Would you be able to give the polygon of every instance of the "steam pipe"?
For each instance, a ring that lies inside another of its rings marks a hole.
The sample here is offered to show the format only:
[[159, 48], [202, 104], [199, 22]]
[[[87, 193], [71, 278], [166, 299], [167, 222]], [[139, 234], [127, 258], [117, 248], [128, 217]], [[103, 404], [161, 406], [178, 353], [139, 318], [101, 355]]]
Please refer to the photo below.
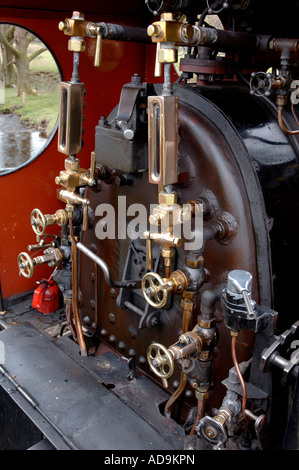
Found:
[[201, 318], [207, 320], [207, 319], [211, 320], [214, 316], [217, 301], [219, 300], [222, 292], [226, 285], [226, 282], [220, 284], [215, 286], [214, 288], [205, 290], [202, 294], [201, 297], [201, 302], [200, 306]]
[[121, 41], [125, 41], [143, 43], [152, 43], [150, 36], [148, 36], [146, 28], [127, 26], [108, 23], [101, 22], [101, 23], [96, 24], [103, 39], [107, 39]]
[[[179, 386], [177, 389], [169, 399], [166, 404], [165, 409], [165, 414], [166, 416], [170, 416], [171, 407], [172, 407], [175, 402], [180, 396], [183, 392], [186, 386], [188, 380], [186, 374], [182, 372], [181, 373]], [[188, 309], [184, 308], [183, 313], [182, 330], [182, 334], [186, 333], [189, 330], [190, 324], [193, 308], [192, 309]], [[194, 307], [194, 302], [191, 302], [193, 305]]]
[[79, 344], [82, 357], [83, 356], [87, 356], [87, 351], [82, 329], [81, 321], [79, 312], [78, 303], [78, 252], [76, 244], [72, 243], [72, 305], [75, 324], [76, 327], [77, 337]]

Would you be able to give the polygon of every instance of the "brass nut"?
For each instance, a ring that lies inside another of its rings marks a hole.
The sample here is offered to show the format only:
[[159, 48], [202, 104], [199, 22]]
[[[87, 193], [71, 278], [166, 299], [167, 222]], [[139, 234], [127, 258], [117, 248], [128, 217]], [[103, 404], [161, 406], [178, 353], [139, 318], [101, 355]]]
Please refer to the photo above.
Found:
[[149, 25], [147, 29], [147, 34], [151, 37], [159, 37], [161, 34], [161, 27], [157, 24], [151, 24], [153, 25]]
[[212, 328], [212, 327], [216, 325], [215, 324], [216, 320], [215, 319], [209, 320], [198, 319], [198, 323], [201, 328], [207, 329]]
[[192, 26], [188, 24], [183, 24], [180, 29], [180, 36], [183, 42], [187, 42], [187, 43], [191, 41], [194, 35], [194, 32]]
[[163, 48], [161, 47], [158, 54], [158, 59], [159, 63], [174, 63], [178, 62], [178, 52], [176, 48]]
[[58, 209], [55, 214], [55, 215], [57, 219], [57, 224], [61, 226], [66, 224], [68, 221], [68, 217], [67, 212], [63, 209]]
[[55, 183], [58, 185], [63, 185], [67, 180], [67, 176], [63, 174], [60, 175], [56, 177], [55, 178]]
[[60, 31], [67, 31], [69, 28], [67, 20], [63, 21], [60, 21], [58, 27]]
[[181, 271], [178, 270], [171, 273], [170, 278], [173, 283], [173, 291], [176, 292], [181, 292], [187, 288], [188, 284], [188, 280], [185, 274]]
[[151, 214], [149, 217], [149, 221], [151, 225], [156, 225], [160, 224], [161, 220], [160, 216], [158, 215], [160, 214]]
[[185, 301], [192, 302], [190, 301], [195, 301], [196, 295], [196, 293], [188, 290], [187, 290], [186, 291], [185, 290], [183, 294], [183, 298]]
[[169, 12], [165, 12], [161, 14], [161, 21], [174, 21], [174, 17], [173, 13]]
[[240, 334], [239, 333], [238, 331], [230, 330], [230, 333], [232, 337], [236, 337]]
[[194, 260], [189, 258], [186, 259], [186, 265], [187, 267], [195, 269], [200, 267], [203, 263], [204, 262], [204, 258], [201, 256]]
[[75, 159], [75, 160], [68, 158], [66, 159], [65, 160], [65, 169], [68, 170], [75, 171], [79, 170], [80, 166], [80, 162], [79, 159]]
[[169, 259], [173, 257], [175, 253], [173, 249], [171, 247], [170, 249], [164, 248], [162, 246], [161, 254], [164, 259]]
[[172, 205], [177, 203], [177, 193], [174, 192], [172, 193], [161, 192], [163, 191], [159, 192], [158, 199], [159, 204], [161, 204]]
[[69, 51], [78, 52], [84, 52], [85, 50], [85, 44], [84, 40], [72, 37], [72, 38], [69, 39], [68, 44], [68, 49]]
[[202, 392], [198, 390], [196, 390], [195, 393], [195, 397], [199, 400], [207, 400], [209, 397], [209, 393], [208, 391], [204, 392]]

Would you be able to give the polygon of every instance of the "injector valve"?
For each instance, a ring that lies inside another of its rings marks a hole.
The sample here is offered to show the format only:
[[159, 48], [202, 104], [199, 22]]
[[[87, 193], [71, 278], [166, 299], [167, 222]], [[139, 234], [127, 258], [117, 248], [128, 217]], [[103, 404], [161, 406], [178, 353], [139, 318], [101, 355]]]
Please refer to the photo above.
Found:
[[[153, 343], [148, 347], [147, 354], [148, 363], [153, 372], [162, 380], [164, 387], [167, 387], [167, 379], [174, 373], [174, 361], [194, 357], [200, 357], [201, 352], [205, 349], [208, 350], [214, 346], [217, 342], [217, 333], [214, 329], [212, 335], [209, 330], [206, 330], [198, 324], [192, 330], [180, 335], [177, 342], [172, 345], [168, 348], [158, 343]], [[194, 383], [194, 379], [192, 376], [191, 379]]]
[[154, 272], [148, 273], [143, 277], [142, 282], [142, 288], [144, 296], [148, 303], [152, 306], [156, 308], [161, 308], [165, 306], [167, 302], [169, 292], [180, 293], [187, 288], [188, 284], [188, 279], [185, 273], [182, 271], [177, 270], [172, 273], [169, 278], [163, 278], [158, 274]]
[[44, 215], [39, 209], [34, 209], [31, 214], [30, 219], [32, 228], [36, 235], [40, 236], [44, 235], [47, 227], [53, 224], [57, 224], [60, 226], [67, 224], [68, 220], [68, 216], [66, 211], [62, 209], [57, 210], [54, 215], [48, 214]]
[[35, 267], [47, 263], [49, 267], [55, 267], [59, 265], [63, 258], [63, 254], [61, 252], [58, 248], [49, 248], [45, 250], [43, 255], [32, 258], [25, 252], [21, 252], [18, 256], [18, 261], [17, 259], [19, 270], [19, 275], [30, 279], [33, 275]]

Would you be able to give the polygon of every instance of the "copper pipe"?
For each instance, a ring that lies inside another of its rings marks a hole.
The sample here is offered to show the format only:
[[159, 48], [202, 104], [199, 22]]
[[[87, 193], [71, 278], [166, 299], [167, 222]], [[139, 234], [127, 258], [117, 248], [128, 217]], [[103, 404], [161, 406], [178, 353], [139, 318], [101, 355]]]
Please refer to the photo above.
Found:
[[78, 305], [78, 251], [74, 237], [72, 219], [69, 219], [69, 225], [71, 242], [72, 242], [71, 246], [72, 262], [72, 307], [75, 325], [76, 330], [77, 334], [77, 339], [79, 343], [80, 351], [82, 356], [87, 356], [87, 350], [83, 333], [82, 328]]
[[72, 243], [72, 302], [72, 306], [74, 318], [80, 350], [82, 356], [87, 356], [87, 351], [82, 329], [82, 326], [79, 312], [78, 303], [78, 250], [76, 244]]
[[169, 266], [165, 266], [165, 277], [168, 279], [170, 276], [170, 267]]
[[73, 222], [72, 218], [69, 218], [69, 231], [71, 243], [77, 244], [76, 243], [74, 236], [73, 223]]
[[247, 392], [245, 382], [243, 378], [242, 374], [240, 370], [236, 355], [236, 336], [232, 336], [231, 346], [231, 350], [233, 362], [242, 388], [243, 397], [242, 404], [242, 411], [245, 419], [247, 422], [247, 417], [245, 413], [246, 408], [247, 404]]
[[[181, 373], [179, 386], [177, 389], [170, 398], [167, 402], [165, 408], [165, 412], [166, 414], [170, 413], [171, 409], [171, 408], [175, 402], [180, 396], [183, 392], [186, 386], [187, 382], [187, 376], [182, 371]], [[185, 309], [183, 310], [182, 333], [182, 334], [187, 332], [189, 329], [191, 317], [193, 309], [189, 310]]]
[[292, 131], [287, 129], [284, 124], [283, 121], [282, 114], [283, 108], [284, 107], [280, 106], [278, 108], [278, 122], [280, 127], [283, 131], [284, 132], [289, 135], [295, 135], [299, 134], [299, 128], [298, 130], [294, 130]]
[[72, 308], [71, 304], [66, 304], [66, 317], [67, 323], [73, 336], [76, 341], [77, 337], [77, 334], [75, 330], [75, 328], [72, 317]]
[[203, 399], [198, 399], [197, 402], [197, 414], [194, 423], [190, 432], [190, 435], [195, 435], [196, 432], [195, 429], [199, 421], [204, 415], [205, 404], [205, 400]]

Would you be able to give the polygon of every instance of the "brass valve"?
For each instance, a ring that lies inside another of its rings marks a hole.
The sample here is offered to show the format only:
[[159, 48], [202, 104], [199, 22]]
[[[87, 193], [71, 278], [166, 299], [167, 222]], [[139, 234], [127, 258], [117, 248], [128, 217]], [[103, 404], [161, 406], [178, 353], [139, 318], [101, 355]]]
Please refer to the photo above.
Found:
[[156, 308], [161, 308], [166, 305], [168, 297], [168, 293], [171, 292], [179, 294], [183, 292], [187, 287], [189, 282], [186, 274], [179, 270], [172, 273], [169, 278], [162, 278], [158, 273], [152, 272], [145, 274], [142, 280], [142, 288], [143, 294], [148, 303], [152, 306]]
[[31, 278], [34, 272], [34, 267], [47, 263], [49, 267], [55, 267], [59, 265], [62, 260], [63, 256], [61, 252], [58, 248], [49, 248], [45, 250], [43, 255], [32, 258], [25, 252], [21, 252], [18, 256], [17, 263], [18, 261], [18, 266], [20, 270], [19, 275], [27, 278]]
[[149, 346], [147, 352], [147, 359], [151, 369], [158, 377], [162, 379], [163, 386], [167, 388], [167, 379], [174, 373], [174, 360], [183, 359], [191, 354], [200, 352], [203, 345], [203, 339], [193, 331], [190, 331], [180, 336], [179, 341], [168, 348], [158, 343], [154, 343]]
[[63, 186], [65, 189], [58, 190], [57, 195], [58, 199], [66, 203], [66, 211], [68, 219], [73, 218], [73, 213], [75, 209], [75, 205], [82, 205], [83, 209], [83, 229], [85, 232], [88, 228], [88, 207], [90, 203], [89, 199], [81, 197], [76, 191], [78, 187], [93, 186], [97, 183], [95, 177], [96, 167], [95, 152], [91, 152], [91, 160], [90, 169], [86, 170], [80, 167], [80, 163], [79, 159], [70, 157], [65, 159], [65, 170], [61, 171], [58, 177], [55, 178], [56, 184]]
[[94, 66], [99, 68], [101, 64], [102, 42], [102, 37], [99, 24], [87, 21], [84, 18], [84, 14], [80, 12], [74, 11], [71, 18], [67, 18], [63, 21], [59, 22], [58, 26], [59, 30], [64, 32], [64, 34], [71, 36], [70, 41], [69, 39], [68, 49], [75, 52], [83, 52], [85, 49], [85, 43], [83, 39], [85, 37], [97, 38], [95, 59]]
[[182, 45], [180, 46], [192, 45], [197, 37], [196, 30], [189, 24], [177, 21], [172, 13], [166, 12], [161, 15], [160, 20], [148, 26], [147, 33], [151, 38], [152, 42], [157, 44], [156, 59], [155, 72], [155, 76], [160, 77], [162, 74], [162, 64], [167, 64], [176, 63], [178, 60], [178, 51], [176, 46]]
[[177, 21], [172, 13], [166, 12], [161, 14], [160, 21], [155, 22], [148, 26], [147, 33], [151, 38], [153, 42], [163, 42], [174, 43], [178, 45], [185, 45], [191, 43], [194, 36], [194, 31], [191, 25], [187, 23], [181, 21]]
[[183, 242], [181, 227], [183, 223], [190, 221], [193, 216], [196, 216], [203, 212], [203, 205], [199, 202], [195, 200], [182, 205], [177, 204], [177, 194], [174, 192], [159, 191], [158, 205], [154, 207], [153, 211], [149, 218], [149, 221], [151, 225], [159, 227], [161, 231], [146, 231], [142, 234], [146, 240], [147, 254], [147, 269], [152, 271], [152, 252], [151, 243], [154, 241], [163, 247], [161, 253], [164, 260], [164, 264], [165, 268], [169, 269], [174, 252], [174, 248], [180, 247]]
[[53, 224], [57, 224], [60, 226], [65, 225], [68, 221], [68, 216], [66, 211], [62, 209], [57, 210], [54, 215], [48, 214], [44, 215], [39, 209], [34, 209], [31, 213], [30, 219], [32, 228], [36, 235], [41, 236], [45, 234], [45, 231], [48, 226]]
[[153, 343], [148, 347], [147, 354], [147, 358], [149, 365], [151, 369], [158, 377], [162, 379], [163, 385], [166, 389], [168, 385], [166, 380], [173, 374], [174, 368], [174, 359], [171, 351], [170, 351], [164, 346], [158, 343]]
[[61, 185], [71, 191], [75, 191], [77, 187], [84, 186], [93, 186], [96, 184], [95, 177], [95, 154], [93, 151], [91, 154], [91, 165], [89, 170], [80, 167], [80, 163], [79, 159], [70, 157], [65, 159], [65, 169], [61, 171], [59, 175], [55, 179], [56, 184]]

